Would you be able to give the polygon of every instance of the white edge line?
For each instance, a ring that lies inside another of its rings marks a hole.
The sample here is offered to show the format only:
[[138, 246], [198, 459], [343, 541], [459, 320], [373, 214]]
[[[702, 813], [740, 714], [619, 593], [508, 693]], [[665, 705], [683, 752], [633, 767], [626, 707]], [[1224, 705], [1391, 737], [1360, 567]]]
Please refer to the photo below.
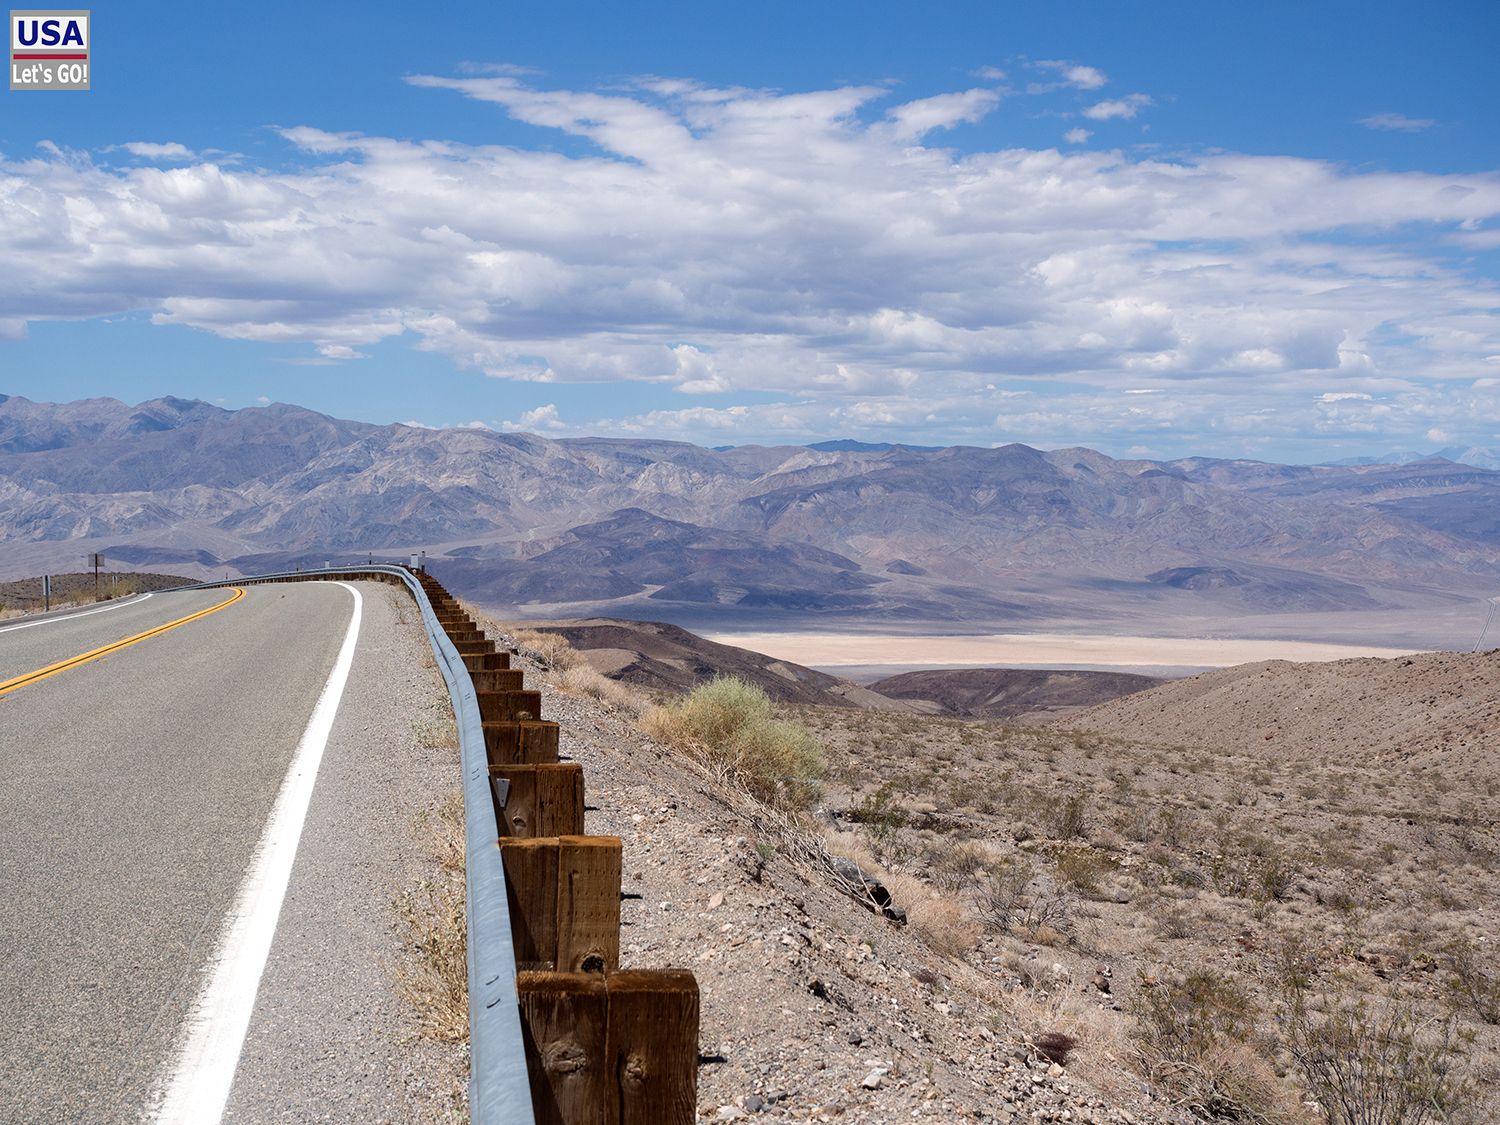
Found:
[[49, 617], [40, 620], [13, 625], [0, 628], [0, 634], [57, 622], [68, 621], [140, 603], [150, 598], [153, 594], [148, 592], [142, 595], [135, 596], [108, 606]]
[[186, 1023], [182, 1045], [155, 1120], [160, 1125], [213, 1125], [221, 1120], [227, 1104], [262, 975], [271, 948], [318, 771], [351, 668], [362, 617], [362, 596], [352, 585], [339, 582], [354, 597], [354, 609], [342, 647], [297, 748], [244, 879], [207, 980]]

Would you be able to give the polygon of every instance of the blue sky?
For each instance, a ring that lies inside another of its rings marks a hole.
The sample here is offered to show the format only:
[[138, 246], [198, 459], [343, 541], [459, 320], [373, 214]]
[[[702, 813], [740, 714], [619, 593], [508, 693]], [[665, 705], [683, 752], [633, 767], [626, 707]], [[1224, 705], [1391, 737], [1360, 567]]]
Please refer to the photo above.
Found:
[[1298, 461], [1451, 444], [1500, 446], [1500, 6], [1493, 4], [806, 4], [444, 5], [442, 18], [390, 4], [114, 5], [93, 8], [93, 91], [0, 94], [0, 392], [52, 400], [173, 394], [242, 406], [278, 399], [357, 419], [675, 438], [713, 444], [853, 437], [920, 442], [1088, 444], [1116, 454], [1216, 453]]

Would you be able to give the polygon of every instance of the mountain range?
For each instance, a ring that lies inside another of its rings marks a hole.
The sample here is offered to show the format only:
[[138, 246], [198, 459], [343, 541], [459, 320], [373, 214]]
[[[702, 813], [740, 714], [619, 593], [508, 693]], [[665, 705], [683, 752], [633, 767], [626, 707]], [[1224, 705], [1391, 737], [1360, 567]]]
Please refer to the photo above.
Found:
[[171, 397], [131, 406], [106, 398], [56, 405], [0, 396], [0, 579], [77, 566], [83, 553], [100, 550], [116, 563], [201, 574], [254, 571], [425, 551], [449, 588], [513, 616], [612, 616], [725, 626], [894, 625], [982, 631], [1085, 622], [1113, 628], [1276, 615], [1462, 612], [1500, 585], [1500, 472], [1438, 457], [1396, 464], [1297, 466], [1224, 459], [1121, 460], [1084, 448], [1043, 451], [1024, 445], [934, 448], [839, 441], [810, 446], [707, 448], [649, 439], [547, 438], [529, 434], [347, 422], [287, 404], [236, 410]]

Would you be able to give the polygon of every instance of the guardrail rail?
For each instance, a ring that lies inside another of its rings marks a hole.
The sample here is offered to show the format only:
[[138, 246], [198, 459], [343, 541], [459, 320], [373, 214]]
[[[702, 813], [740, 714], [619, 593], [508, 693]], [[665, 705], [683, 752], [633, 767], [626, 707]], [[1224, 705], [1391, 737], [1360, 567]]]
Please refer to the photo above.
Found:
[[580, 764], [561, 760], [559, 724], [541, 718], [541, 692], [525, 688], [523, 674], [429, 572], [403, 566], [374, 564], [276, 573], [197, 584], [191, 589], [292, 581], [377, 580], [404, 585], [415, 601], [453, 706], [458, 731], [465, 814], [470, 1060], [469, 1113], [473, 1125], [685, 1125], [695, 1120], [700, 998], [696, 979], [686, 970], [622, 970], [619, 965], [622, 852], [619, 838], [585, 835], [584, 776]]

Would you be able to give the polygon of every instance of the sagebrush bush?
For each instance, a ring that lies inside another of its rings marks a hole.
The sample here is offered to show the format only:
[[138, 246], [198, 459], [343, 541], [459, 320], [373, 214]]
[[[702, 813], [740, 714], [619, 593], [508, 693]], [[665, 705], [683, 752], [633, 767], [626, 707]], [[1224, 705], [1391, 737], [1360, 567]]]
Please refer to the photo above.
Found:
[[1292, 991], [1282, 1021], [1286, 1045], [1307, 1088], [1329, 1125], [1423, 1125], [1454, 1120], [1473, 1101], [1474, 1091], [1462, 1078], [1453, 1021], [1424, 1020], [1407, 1006], [1392, 1002], [1373, 1005], [1366, 1001], [1327, 1003], [1322, 1014], [1313, 1012], [1303, 991]]
[[1485, 946], [1468, 939], [1453, 943], [1448, 949], [1451, 970], [1450, 995], [1461, 1010], [1468, 1010], [1486, 1023], [1500, 1025], [1500, 966], [1493, 951], [1494, 941]]
[[1247, 991], [1236, 981], [1211, 970], [1201, 969], [1160, 981], [1146, 981], [1128, 1005], [1135, 1020], [1136, 1056], [1144, 1074], [1169, 1090], [1185, 1106], [1202, 1117], [1250, 1122], [1274, 1121], [1278, 1116], [1283, 1096], [1267, 1063], [1251, 1047], [1257, 1011]]
[[753, 794], [769, 804], [792, 809], [808, 808], [819, 797], [825, 765], [821, 747], [814, 735], [804, 727], [776, 719], [773, 703], [762, 689], [735, 677], [719, 676], [677, 702], [645, 712], [640, 725], [655, 738], [684, 749], [738, 780]]

